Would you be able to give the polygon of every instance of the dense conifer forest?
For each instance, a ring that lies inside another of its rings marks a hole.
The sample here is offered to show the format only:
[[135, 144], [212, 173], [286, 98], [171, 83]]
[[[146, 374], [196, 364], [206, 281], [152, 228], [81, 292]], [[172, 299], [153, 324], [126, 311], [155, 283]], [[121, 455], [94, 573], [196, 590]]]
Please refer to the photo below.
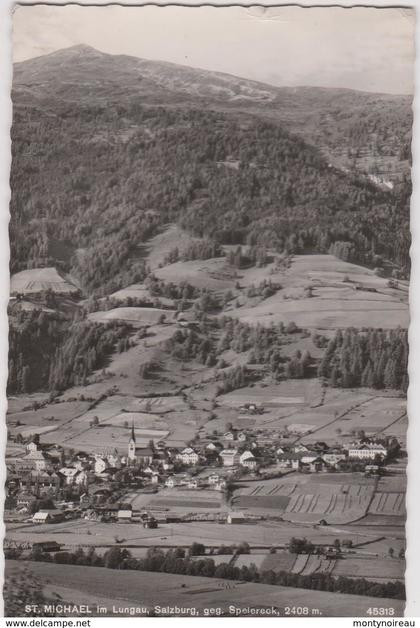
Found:
[[[57, 103], [55, 116], [35, 106], [15, 106], [12, 138], [13, 142], [11, 220], [11, 271], [15, 272], [29, 267], [55, 264], [77, 277], [85, 291], [105, 294], [131, 282], [144, 280], [147, 273], [142, 255], [142, 246], [168, 222], [177, 222], [192, 234], [210, 242], [199, 255], [195, 247], [186, 253], [189, 258], [211, 254], [221, 244], [249, 244], [292, 253], [318, 252], [325, 253], [336, 245], [338, 255], [343, 249], [350, 260], [375, 267], [383, 260], [390, 260], [404, 277], [409, 271], [409, 183], [397, 185], [393, 191], [383, 191], [366, 181], [332, 167], [317, 149], [275, 124], [255, 118], [244, 124], [235, 114], [145, 106], [128, 103], [117, 108], [82, 105], [76, 108]], [[130, 141], [124, 140], [129, 120]], [[229, 167], [230, 159], [236, 159], [237, 167]]]
[[105, 367], [109, 356], [117, 349], [121, 351], [128, 348], [128, 326], [110, 324], [106, 326], [76, 319], [72, 322], [57, 314], [48, 314], [37, 310], [29, 312], [20, 312], [9, 319], [9, 365], [8, 394], [28, 393], [38, 390], [61, 391], [73, 385], [84, 384], [93, 370]]

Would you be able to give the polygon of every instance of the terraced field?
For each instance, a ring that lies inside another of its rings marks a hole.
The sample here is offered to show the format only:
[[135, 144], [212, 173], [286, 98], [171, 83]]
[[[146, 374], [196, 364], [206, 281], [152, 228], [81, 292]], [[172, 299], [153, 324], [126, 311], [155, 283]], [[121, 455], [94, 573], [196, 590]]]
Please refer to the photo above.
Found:
[[405, 502], [406, 498], [405, 493], [401, 492], [377, 492], [375, 495], [369, 508], [369, 514], [380, 515], [384, 515], [406, 516]]
[[373, 496], [374, 484], [359, 481], [346, 474], [335, 474], [337, 482], [324, 482], [324, 477], [330, 480], [330, 476], [317, 474], [315, 481], [298, 474], [294, 474], [284, 481], [274, 480], [258, 483], [249, 483], [246, 488], [239, 489], [234, 496], [233, 502], [236, 507], [259, 511], [267, 510], [270, 514], [279, 514], [285, 520], [306, 523], [320, 522], [323, 518], [327, 523], [347, 523], [355, 520], [365, 515]]
[[65, 278], [60, 275], [54, 267], [49, 267], [45, 268], [36, 268], [25, 270], [15, 274], [11, 277], [10, 294], [22, 294], [27, 295], [39, 293], [45, 291], [50, 290], [56, 294], [69, 295], [73, 295], [78, 292], [78, 288]]

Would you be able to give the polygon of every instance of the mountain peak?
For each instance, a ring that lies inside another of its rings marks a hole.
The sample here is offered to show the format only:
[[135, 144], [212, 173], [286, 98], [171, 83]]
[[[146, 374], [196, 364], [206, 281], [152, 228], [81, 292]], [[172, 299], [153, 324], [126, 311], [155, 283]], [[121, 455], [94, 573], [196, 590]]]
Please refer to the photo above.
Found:
[[104, 54], [99, 51], [93, 47], [89, 45], [82, 43], [81, 44], [77, 44], [70, 47], [65, 48], [58, 51], [56, 52], [71, 52], [83, 54], [100, 54], [98, 55]]
[[83, 43], [81, 43], [66, 48], [60, 49], [49, 54], [48, 57], [57, 56], [67, 57], [72, 56], [93, 56], [98, 57], [105, 56], [105, 53], [103, 53], [91, 46]]

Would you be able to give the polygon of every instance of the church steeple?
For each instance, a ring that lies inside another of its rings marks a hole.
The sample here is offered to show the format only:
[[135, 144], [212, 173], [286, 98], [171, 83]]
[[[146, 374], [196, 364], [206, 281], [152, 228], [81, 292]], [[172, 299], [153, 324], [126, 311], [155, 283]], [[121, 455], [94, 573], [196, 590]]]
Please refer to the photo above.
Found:
[[136, 443], [134, 427], [134, 420], [132, 420], [131, 436], [128, 445], [128, 458], [131, 462], [136, 460]]

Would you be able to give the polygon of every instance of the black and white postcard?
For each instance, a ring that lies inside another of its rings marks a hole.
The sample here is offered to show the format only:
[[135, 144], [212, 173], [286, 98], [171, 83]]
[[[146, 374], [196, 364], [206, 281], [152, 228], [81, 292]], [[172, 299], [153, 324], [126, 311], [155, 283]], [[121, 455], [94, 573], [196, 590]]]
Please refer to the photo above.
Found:
[[388, 619], [405, 615], [407, 417], [412, 109], [414, 74], [414, 9], [393, 7], [95, 6], [36, 4], [14, 7], [10, 194], [10, 296], [5, 509], [5, 615], [11, 617], [357, 617]]

